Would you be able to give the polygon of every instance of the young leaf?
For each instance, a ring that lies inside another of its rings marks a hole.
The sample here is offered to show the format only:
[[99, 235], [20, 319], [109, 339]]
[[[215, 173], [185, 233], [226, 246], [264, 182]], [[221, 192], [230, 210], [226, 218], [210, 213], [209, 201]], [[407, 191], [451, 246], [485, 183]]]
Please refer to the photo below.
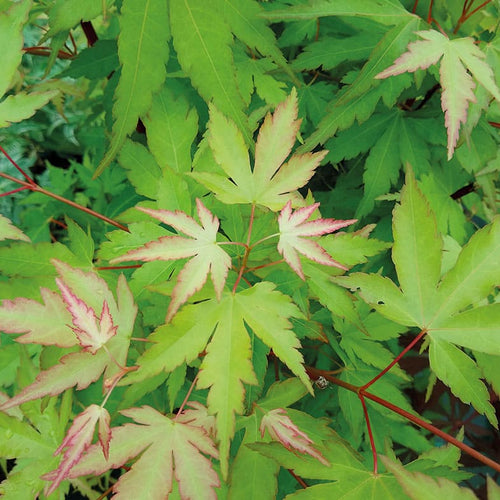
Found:
[[45, 288], [41, 288], [40, 291], [44, 305], [34, 300], [23, 298], [18, 298], [14, 300], [4, 300], [0, 308], [0, 329], [6, 333], [25, 333], [15, 340], [20, 343], [35, 343], [45, 345], [57, 345], [61, 347], [71, 347], [77, 344], [77, 340], [69, 325], [71, 321], [71, 315], [67, 309], [60, 295]]
[[55, 451], [54, 455], [60, 454], [64, 448], [66, 448], [63, 458], [58, 469], [44, 475], [43, 479], [49, 480], [53, 482], [46, 492], [47, 496], [54, 492], [62, 481], [67, 477], [69, 472], [74, 465], [78, 463], [85, 451], [90, 447], [94, 434], [95, 425], [99, 422], [99, 434], [102, 439], [101, 443], [103, 454], [107, 457], [109, 446], [109, 421], [110, 417], [107, 410], [94, 404], [92, 404], [76, 417], [74, 419], [72, 424], [59, 448]]
[[94, 173], [94, 178], [98, 177], [109, 164], [113, 161], [126, 138], [135, 128], [139, 117], [146, 113], [151, 105], [153, 93], [159, 89], [166, 76], [166, 70], [165, 66], [168, 58], [169, 23], [166, 4], [161, 0], [150, 0], [146, 2], [139, 0], [124, 0], [120, 19], [121, 29], [118, 41], [118, 54], [122, 66], [120, 78], [115, 95], [115, 102], [113, 108], [113, 115], [116, 121], [113, 126], [111, 142], [109, 149]]
[[288, 162], [284, 163], [291, 151], [301, 122], [297, 118], [297, 98], [295, 88], [289, 97], [277, 107], [273, 115], [268, 113], [260, 130], [256, 144], [254, 168], [252, 172], [249, 162], [248, 153], [241, 134], [234, 124], [218, 112], [215, 108], [211, 108], [209, 126], [209, 142], [215, 158], [227, 175], [204, 172], [194, 172], [193, 176], [213, 192], [223, 203], [247, 203], [263, 205], [275, 211], [280, 209], [290, 200], [296, 201], [301, 199], [295, 191], [306, 184], [326, 154], [326, 151], [291, 156]]
[[454, 482], [444, 478], [434, 478], [419, 472], [411, 472], [395, 462], [391, 461], [385, 457], [382, 458], [383, 463], [394, 475], [403, 488], [406, 494], [413, 500], [426, 500], [430, 498], [451, 498], [463, 500], [477, 500], [477, 498], [471, 490], [459, 486]]
[[72, 317], [73, 327], [71, 327], [78, 339], [83, 351], [94, 354], [112, 337], [116, 334], [117, 326], [113, 324], [113, 319], [109, 311], [109, 307], [105, 299], [103, 302], [102, 310], [99, 320], [92, 308], [87, 306], [85, 303], [72, 293], [68, 286], [60, 279], [56, 277], [56, 282], [60, 290], [66, 306]]
[[313, 441], [292, 422], [285, 410], [281, 408], [268, 411], [263, 417], [260, 426], [261, 437], [263, 437], [267, 429], [272, 439], [281, 443], [288, 449], [293, 451], [297, 451], [301, 453], [306, 453], [315, 458], [325, 465], [329, 465], [329, 463], [322, 455], [322, 454], [312, 447]]
[[443, 90], [441, 98], [442, 108], [445, 113], [445, 123], [448, 133], [448, 159], [451, 159], [458, 140], [460, 125], [466, 122], [469, 103], [477, 101], [474, 92], [475, 84], [468, 70], [474, 77], [495, 99], [500, 100], [500, 91], [495, 81], [492, 69], [484, 60], [485, 54], [475, 44], [473, 38], [465, 38], [450, 40], [444, 35], [434, 30], [416, 32], [423, 40], [410, 43], [407, 51], [397, 59], [392, 66], [377, 74], [374, 78], [385, 78], [407, 72], [413, 72], [419, 69], [425, 69], [441, 60], [440, 67], [440, 82]]
[[[110, 379], [121, 372], [126, 364], [129, 341], [137, 311], [133, 298], [122, 274], [118, 281], [116, 301], [106, 283], [92, 272], [86, 273], [57, 261], [53, 261], [59, 273], [58, 280], [63, 286], [67, 308], [73, 320], [73, 328], [79, 331], [91, 330], [96, 336], [96, 340], [91, 340], [89, 349], [85, 349], [81, 352], [73, 352], [62, 357], [59, 363], [45, 371], [40, 372], [34, 382], [26, 387], [18, 394], [0, 406], [4, 410], [46, 395], [56, 395], [73, 386], [80, 390], [86, 388], [105, 373], [104, 385]], [[104, 331], [103, 337], [100, 332], [95, 333], [95, 316], [89, 311], [104, 310], [104, 303], [108, 304], [105, 311], [101, 316], [101, 325]], [[115, 328], [110, 322], [111, 316], [116, 324], [116, 335], [108, 336]], [[106, 338], [106, 350], [97, 347]], [[67, 314], [60, 318], [67, 322]]]
[[88, 474], [99, 475], [110, 469], [120, 467], [134, 457], [139, 456], [129, 471], [122, 475], [114, 487], [115, 498], [144, 498], [144, 484], [148, 484], [148, 499], [159, 500], [167, 498], [172, 489], [174, 477], [178, 484], [181, 499], [202, 500], [216, 500], [217, 496], [214, 490], [220, 485], [219, 479], [206, 455], [217, 458], [218, 454], [213, 442], [202, 428], [172, 420], [148, 406], [120, 411], [121, 413], [135, 420], [138, 424], [128, 424], [112, 429], [109, 453], [109, 458], [105, 460], [100, 445], [92, 445], [87, 453], [69, 473], [69, 477], [73, 478]]
[[138, 207], [138, 209], [186, 234], [189, 238], [178, 236], [165, 236], [147, 244], [143, 247], [129, 252], [121, 257], [115, 258], [110, 262], [120, 262], [132, 260], [142, 260], [146, 261], [161, 260], [175, 260], [189, 257], [193, 257], [180, 271], [177, 282], [172, 292], [172, 298], [167, 313], [166, 321], [170, 321], [182, 304], [186, 302], [189, 297], [201, 289], [210, 273], [217, 297], [220, 299], [227, 275], [231, 265], [231, 258], [217, 243], [216, 238], [219, 225], [219, 220], [197, 199], [197, 211], [201, 226], [191, 217], [180, 211], [155, 210]]
[[0, 214], [0, 241], [7, 239], [13, 239], [25, 241], [30, 242], [30, 238], [21, 231], [21, 230], [14, 226], [10, 220]]
[[278, 250], [285, 260], [296, 273], [305, 281], [298, 253], [304, 254], [307, 258], [324, 265], [337, 267], [346, 270], [347, 268], [332, 258], [316, 241], [303, 238], [310, 236], [319, 236], [324, 234], [331, 233], [356, 222], [356, 220], [319, 219], [308, 221], [313, 212], [319, 207], [318, 203], [292, 211], [291, 201], [288, 202], [278, 216], [279, 230], [279, 235]]

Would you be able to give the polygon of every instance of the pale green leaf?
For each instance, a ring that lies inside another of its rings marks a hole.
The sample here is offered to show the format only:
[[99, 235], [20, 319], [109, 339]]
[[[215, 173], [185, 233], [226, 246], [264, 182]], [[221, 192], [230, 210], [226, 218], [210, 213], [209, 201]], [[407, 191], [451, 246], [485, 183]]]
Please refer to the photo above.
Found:
[[494, 409], [489, 400], [489, 395], [486, 387], [481, 380], [482, 375], [479, 369], [472, 359], [459, 349], [453, 345], [441, 340], [432, 339], [429, 350], [430, 367], [437, 377], [447, 385], [457, 397], [467, 404], [472, 404], [476, 411], [486, 416], [493, 426], [497, 427], [497, 422]]
[[[0, 99], [10, 87], [16, 71], [21, 61], [22, 56], [23, 38], [22, 30], [32, 4], [32, 0], [25, 0], [18, 2], [10, 2], [10, 7], [0, 13], [0, 45], [2, 48], [2, 70], [0, 73]], [[6, 119], [0, 118], [0, 123]]]
[[120, 20], [121, 29], [118, 41], [118, 55], [122, 65], [120, 77], [115, 93], [115, 102], [113, 106], [113, 114], [115, 121], [113, 125], [111, 141], [109, 149], [94, 173], [94, 177], [99, 176], [102, 172], [114, 159], [121, 148], [127, 136], [135, 129], [138, 119], [149, 110], [152, 102], [152, 94], [160, 88], [166, 76], [166, 70], [165, 66], [169, 55], [168, 46], [168, 41], [170, 37], [167, 7], [163, 0], [124, 0]]
[[24, 92], [8, 96], [5, 100], [0, 103], [0, 127], [7, 127], [12, 123], [20, 122], [34, 115], [36, 111], [44, 106], [52, 99], [60, 93], [56, 90], [45, 92], [35, 92], [28, 94]]
[[184, 71], [190, 78], [193, 85], [207, 102], [212, 100], [217, 108], [234, 121], [245, 138], [247, 145], [252, 145], [252, 139], [247, 120], [243, 112], [244, 103], [237, 86], [231, 47], [233, 40], [230, 27], [224, 18], [223, 13], [204, 0], [178, 0], [170, 3], [171, 30], [178, 59]]
[[293, 316], [299, 318], [303, 315], [288, 297], [275, 290], [275, 286], [268, 282], [262, 282], [236, 295], [236, 303], [240, 310], [240, 314], [244, 317], [245, 321], [259, 338], [267, 345], [272, 348], [275, 355], [285, 363], [288, 367], [304, 384], [311, 393], [313, 392], [310, 380], [304, 369], [302, 356], [298, 350], [300, 342], [291, 330], [291, 324], [288, 318]]
[[474, 352], [474, 356], [476, 360], [478, 366], [483, 374], [484, 379], [491, 385], [496, 394], [500, 396], [500, 370], [498, 370], [498, 356], [484, 353], [480, 352]]
[[222, 473], [227, 477], [230, 441], [235, 431], [235, 414], [242, 414], [244, 410], [244, 383], [255, 385], [257, 382], [251, 361], [251, 350], [250, 339], [244, 323], [243, 316], [233, 295], [227, 294], [219, 310], [218, 323], [201, 365], [197, 385], [201, 388], [210, 388], [207, 403], [209, 412], [216, 415], [216, 426]]
[[443, 478], [439, 478], [435, 479], [419, 472], [410, 472], [397, 463], [391, 461], [384, 457], [381, 457], [384, 464], [394, 475], [403, 488], [407, 495], [413, 500], [428, 500], [432, 498], [441, 498], [463, 500], [477, 500], [477, 498], [471, 490], [459, 486], [453, 481]]
[[[212, 299], [201, 303], [186, 305], [174, 318], [171, 323], [160, 326], [148, 337], [153, 346], [146, 350], [137, 361], [138, 370], [129, 374], [122, 381], [119, 385], [127, 385], [144, 380], [163, 372], [171, 372], [185, 362], [189, 363], [203, 351], [217, 324], [221, 306], [216, 300]], [[199, 321], [198, 317], [203, 317], [203, 321]]]
[[7, 218], [0, 214], [0, 241], [7, 239], [20, 240], [30, 242], [30, 238], [26, 235], [19, 229], [13, 225], [11, 221]]

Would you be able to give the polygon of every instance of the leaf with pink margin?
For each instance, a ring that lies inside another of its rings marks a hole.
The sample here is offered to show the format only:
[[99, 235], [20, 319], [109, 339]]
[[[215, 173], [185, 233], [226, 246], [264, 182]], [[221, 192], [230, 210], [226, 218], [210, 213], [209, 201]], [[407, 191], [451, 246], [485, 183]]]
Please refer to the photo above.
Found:
[[184, 424], [165, 416], [149, 406], [138, 408], [131, 408], [120, 412], [124, 415], [133, 418], [137, 424], [126, 424], [120, 427], [111, 429], [111, 439], [108, 460], [104, 459], [100, 446], [96, 444], [92, 445], [84, 457], [70, 472], [68, 478], [75, 478], [87, 474], [98, 475], [111, 469], [120, 467], [138, 455], [139, 457], [128, 471], [122, 475], [114, 487], [115, 498], [123, 500], [127, 498], [142, 498], [144, 494], [144, 484], [148, 485], [148, 498], [154, 500], [164, 500], [172, 490], [174, 476], [177, 481], [181, 498], [195, 500], [200, 499], [217, 500], [217, 495], [214, 489], [220, 486], [219, 478], [206, 455], [217, 459], [218, 455], [216, 447], [205, 431], [200, 427]]
[[348, 226], [356, 222], [356, 220], [319, 219], [308, 221], [309, 218], [318, 207], [318, 203], [292, 211], [291, 201], [289, 201], [282, 210], [278, 216], [279, 234], [278, 250], [284, 259], [297, 274], [304, 280], [305, 279], [299, 257], [299, 253], [314, 261], [324, 265], [337, 267], [345, 270], [348, 268], [336, 261], [314, 240], [305, 239], [305, 237], [318, 236], [336, 231], [341, 228]]
[[45, 495], [48, 496], [55, 491], [61, 482], [68, 477], [68, 473], [76, 463], [78, 463], [84, 453], [90, 446], [92, 442], [94, 434], [95, 426], [99, 421], [99, 434], [104, 436], [104, 442], [100, 442], [103, 447], [103, 452], [106, 456], [106, 449], [109, 449], [109, 438], [105, 439], [106, 433], [109, 437], [109, 427], [110, 416], [106, 409], [94, 404], [92, 404], [81, 413], [75, 417], [71, 426], [61, 444], [53, 455], [59, 455], [65, 447], [66, 449], [61, 462], [57, 470], [45, 474], [42, 478], [53, 482], [50, 487], [46, 490]]
[[47, 395], [54, 396], [73, 386], [78, 390], [84, 389], [94, 382], [99, 379], [110, 360], [106, 352], [101, 350], [94, 355], [87, 352], [80, 352], [68, 354], [62, 357], [58, 364], [47, 370], [41, 372], [36, 378], [34, 382], [25, 388], [18, 394], [0, 406], [0, 410], [4, 410]]
[[61, 292], [63, 299], [67, 306], [68, 311], [71, 313], [74, 326], [72, 328], [76, 335], [83, 350], [93, 354], [105, 344], [112, 337], [116, 334], [117, 326], [113, 325], [113, 320], [110, 314], [108, 305], [105, 299], [103, 302], [102, 309], [100, 318], [98, 319], [94, 310], [73, 294], [69, 288], [60, 278], [56, 278], [56, 282]]
[[217, 298], [220, 299], [231, 264], [231, 258], [217, 243], [217, 234], [219, 226], [219, 220], [203, 204], [200, 199], [196, 199], [197, 211], [201, 226], [193, 218], [181, 211], [155, 210], [138, 207], [138, 209], [185, 234], [190, 238], [175, 235], [162, 237], [111, 261], [113, 263], [134, 260], [152, 261], [157, 260], [174, 260], [192, 257], [184, 266], [180, 272], [173, 290], [166, 318], [167, 323], [171, 320], [181, 306], [196, 292], [202, 288], [210, 274]]
[[288, 416], [285, 410], [281, 408], [277, 408], [269, 411], [264, 415], [261, 421], [260, 428], [261, 436], [264, 437], [265, 431], [268, 431], [272, 439], [283, 444], [289, 450], [308, 454], [317, 459], [323, 464], [328, 466], [329, 462], [325, 459], [321, 453], [313, 448], [313, 441], [303, 432], [298, 428]]
[[440, 81], [443, 91], [441, 97], [441, 103], [445, 116], [445, 123], [448, 134], [448, 160], [452, 158], [459, 136], [459, 131], [461, 124], [466, 122], [469, 103], [477, 101], [474, 92], [475, 84], [469, 73], [496, 99], [500, 101], [500, 91], [495, 81], [492, 68], [484, 61], [485, 55], [471, 37], [450, 40], [444, 35], [434, 30], [416, 32], [423, 40], [410, 43], [407, 51], [396, 60], [393, 65], [375, 76], [379, 79], [427, 68], [431, 65], [436, 63], [442, 58], [440, 66]]
[[19, 229], [13, 225], [11, 221], [7, 218], [0, 214], [0, 241], [7, 239], [27, 241], [25, 242], [31, 242], [30, 238]]
[[15, 340], [22, 344], [33, 343], [44, 345], [56, 345], [63, 348], [71, 347], [77, 344], [76, 336], [69, 326], [71, 322], [71, 316], [60, 295], [46, 288], [41, 288], [40, 293], [44, 304], [28, 298], [17, 298], [13, 300], [4, 300], [0, 308], [0, 329], [5, 333], [25, 333]]

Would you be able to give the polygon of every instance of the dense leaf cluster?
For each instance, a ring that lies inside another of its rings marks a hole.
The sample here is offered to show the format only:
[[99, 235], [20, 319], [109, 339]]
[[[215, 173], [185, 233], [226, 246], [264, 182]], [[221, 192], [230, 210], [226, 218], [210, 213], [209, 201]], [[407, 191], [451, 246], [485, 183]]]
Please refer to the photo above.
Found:
[[[500, 230], [499, 207], [500, 48], [498, 3], [466, 0], [147, 0], [0, 0], [0, 42], [4, 52], [0, 80], [0, 384], [0, 460], [4, 474], [0, 492], [6, 500], [73, 497], [131, 499], [404, 499], [500, 497], [498, 457], [482, 455], [481, 435], [498, 444], [500, 325]], [[482, 471], [463, 467], [465, 455], [486, 466]]]

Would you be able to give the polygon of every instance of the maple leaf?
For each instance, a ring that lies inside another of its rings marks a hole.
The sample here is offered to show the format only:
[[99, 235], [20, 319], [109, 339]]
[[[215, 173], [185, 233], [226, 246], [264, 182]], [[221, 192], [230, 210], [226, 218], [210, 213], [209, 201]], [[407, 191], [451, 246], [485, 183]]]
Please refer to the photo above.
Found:
[[442, 89], [441, 102], [442, 108], [445, 113], [445, 123], [448, 134], [448, 159], [451, 159], [458, 140], [460, 125], [466, 121], [469, 102], [477, 102], [474, 92], [475, 84], [469, 72], [491, 94], [500, 102], [500, 91], [495, 81], [492, 69], [484, 60], [485, 55], [471, 37], [450, 40], [444, 35], [434, 30], [417, 31], [422, 40], [408, 44], [408, 51], [403, 54], [387, 69], [379, 73], [374, 77], [379, 79], [407, 72], [413, 72], [419, 69], [425, 69], [441, 60], [439, 72]]
[[94, 354], [113, 336], [116, 334], [117, 326], [113, 325], [113, 320], [109, 311], [108, 303], [104, 299], [100, 318], [98, 319], [93, 309], [89, 307], [81, 300], [77, 296], [72, 293], [70, 289], [60, 278], [56, 278], [56, 282], [62, 294], [63, 299], [66, 304], [68, 310], [71, 314], [73, 319], [73, 329], [84, 351]]
[[313, 441], [292, 422], [285, 410], [281, 408], [277, 408], [267, 412], [262, 418], [260, 426], [261, 437], [264, 437], [265, 431], [268, 431], [272, 439], [281, 443], [289, 450], [295, 450], [301, 453], [306, 453], [317, 459], [323, 464], [328, 466], [329, 462], [323, 457], [321, 453], [316, 450], [312, 447]]
[[14, 226], [10, 220], [0, 214], [0, 241], [7, 239], [24, 240], [22, 241], [31, 242], [30, 238], [21, 231], [21, 230]]
[[222, 168], [226, 175], [209, 172], [193, 172], [192, 176], [212, 191], [222, 202], [230, 204], [239, 203], [259, 204], [277, 211], [289, 200], [300, 201], [302, 197], [295, 191], [305, 185], [327, 153], [327, 151], [292, 156], [285, 162], [291, 151], [302, 120], [297, 120], [297, 98], [295, 89], [293, 89], [291, 95], [277, 107], [273, 115], [267, 114], [259, 132], [255, 148], [255, 163], [252, 171], [248, 154], [243, 137], [235, 124], [223, 115], [214, 107], [210, 107], [210, 118], [208, 126], [208, 138], [215, 160]]
[[465, 348], [491, 355], [500, 355], [499, 333], [500, 303], [480, 305], [500, 281], [500, 218], [496, 218], [473, 235], [458, 257], [454, 266], [442, 277], [443, 241], [437, 230], [436, 219], [409, 168], [401, 197], [401, 203], [394, 208], [393, 225], [394, 242], [392, 256], [398, 278], [399, 286], [389, 279], [376, 274], [353, 273], [348, 276], [334, 278], [335, 282], [360, 292], [362, 299], [383, 315], [401, 325], [416, 326], [425, 331], [429, 341], [429, 358], [431, 370], [442, 381], [466, 404], [472, 404], [477, 411], [485, 415], [496, 428], [497, 420], [481, 371], [474, 360], [460, 348]]
[[193, 500], [202, 499], [216, 500], [217, 496], [214, 489], [220, 485], [219, 479], [206, 455], [217, 458], [218, 454], [216, 447], [205, 431], [200, 427], [170, 419], [147, 405], [140, 408], [132, 408], [121, 411], [122, 414], [135, 420], [137, 424], [129, 423], [111, 430], [111, 436], [108, 459], [104, 458], [100, 445], [93, 444], [79, 462], [71, 470], [68, 477], [73, 478], [88, 474], [99, 475], [111, 469], [120, 467], [135, 457], [141, 455], [126, 473], [122, 475], [113, 488], [116, 500], [144, 497], [144, 485], [148, 484], [148, 498], [152, 500], [164, 500], [172, 490], [174, 477], [178, 484], [181, 498]]
[[291, 201], [288, 201], [278, 217], [279, 229], [280, 229], [278, 246], [278, 250], [285, 260], [296, 273], [304, 280], [305, 279], [298, 253], [302, 254], [314, 261], [324, 265], [333, 266], [346, 270], [348, 268], [334, 260], [316, 241], [303, 238], [310, 236], [318, 236], [336, 231], [341, 228], [353, 224], [357, 220], [318, 219], [310, 221], [307, 220], [318, 207], [318, 203], [292, 211]]
[[[41, 316], [32, 316], [29, 323], [19, 315], [27, 306], [27, 299], [19, 299], [15, 302], [14, 313], [2, 327], [6, 333], [16, 333], [26, 331], [27, 325], [31, 329], [30, 338], [32, 342], [60, 345], [58, 336], [49, 339], [41, 330], [34, 327], [37, 317], [46, 328], [47, 322], [44, 316], [50, 305], [55, 305], [59, 313], [61, 302], [66, 306], [67, 314], [59, 314], [52, 318], [54, 328], [61, 336], [65, 332], [71, 335], [72, 345], [76, 344], [72, 329], [80, 336], [83, 351], [67, 354], [60, 359], [59, 363], [47, 370], [40, 372], [34, 382], [26, 387], [17, 395], [0, 405], [0, 409], [4, 410], [47, 395], [56, 395], [73, 386], [80, 390], [86, 388], [104, 374], [104, 387], [115, 376], [123, 372], [123, 367], [126, 363], [129, 343], [137, 310], [124, 276], [119, 275], [116, 300], [105, 281], [92, 272], [84, 272], [59, 261], [52, 260], [60, 276], [56, 279], [62, 291], [62, 299], [60, 303], [53, 292], [46, 293], [48, 308], [39, 307], [30, 312]], [[95, 310], [101, 310], [100, 324], [98, 328]], [[73, 327], [66, 326], [69, 318], [73, 318]], [[7, 304], [7, 311], [12, 310], [12, 304]], [[100, 347], [106, 343], [106, 350]], [[40, 332], [41, 338], [34, 337]], [[64, 320], [65, 330], [61, 324]]]
[[176, 235], [162, 237], [155, 241], [148, 243], [144, 247], [133, 250], [122, 256], [111, 260], [112, 263], [134, 260], [152, 261], [157, 260], [175, 260], [190, 257], [194, 257], [185, 264], [178, 276], [177, 282], [172, 292], [171, 299], [167, 313], [166, 322], [170, 321], [182, 304], [205, 284], [209, 272], [218, 299], [220, 300], [228, 272], [231, 266], [231, 258], [217, 243], [216, 239], [219, 226], [219, 220], [203, 204], [200, 199], [196, 199], [197, 211], [201, 226], [191, 217], [180, 211], [156, 210], [136, 207], [140, 210], [186, 234], [189, 238]]
[[99, 440], [104, 456], [107, 457], [109, 453], [110, 431], [110, 415], [106, 409], [97, 405], [92, 404], [76, 417], [61, 444], [54, 453], [54, 455], [60, 454], [65, 447], [64, 457], [58, 469], [45, 474], [42, 478], [53, 481], [52, 485], [48, 488], [45, 494], [48, 496], [55, 491], [61, 482], [67, 477], [69, 472], [74, 465], [79, 462], [83, 454], [90, 446], [93, 438], [95, 426], [99, 422]]

